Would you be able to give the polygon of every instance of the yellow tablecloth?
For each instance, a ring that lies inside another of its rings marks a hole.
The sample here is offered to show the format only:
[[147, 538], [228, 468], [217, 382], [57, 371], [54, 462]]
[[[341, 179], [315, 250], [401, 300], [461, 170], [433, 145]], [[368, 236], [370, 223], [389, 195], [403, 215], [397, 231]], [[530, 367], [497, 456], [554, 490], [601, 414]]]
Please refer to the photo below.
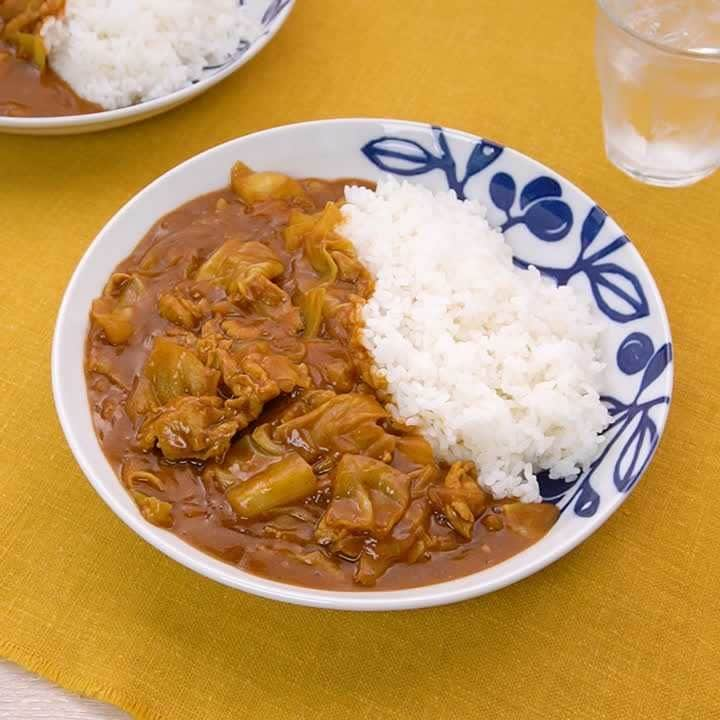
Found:
[[[234, 76], [188, 106], [139, 125], [95, 135], [52, 139], [0, 136], [0, 653], [72, 690], [112, 701], [141, 718], [189, 720], [330, 718], [334, 720], [456, 718], [612, 720], [709, 720], [720, 716], [720, 418], [720, 236], [720, 176], [686, 190], [665, 191], [637, 185], [609, 166], [603, 154], [592, 54], [594, 14], [591, 0], [404, 0], [300, 0], [285, 28], [264, 52]], [[343, 614], [281, 605], [227, 589], [180, 567], [140, 540], [111, 513], [83, 478], [65, 443], [52, 406], [49, 371], [51, 333], [63, 289], [88, 243], [117, 208], [152, 179], [191, 155], [231, 138], [263, 128], [306, 119], [366, 115], [427, 120], [485, 135], [539, 158], [581, 186], [623, 224], [652, 269], [668, 306], [676, 350], [676, 390], [669, 425], [653, 465], [623, 509], [579, 549], [536, 576], [496, 594], [450, 607], [395, 614]]]

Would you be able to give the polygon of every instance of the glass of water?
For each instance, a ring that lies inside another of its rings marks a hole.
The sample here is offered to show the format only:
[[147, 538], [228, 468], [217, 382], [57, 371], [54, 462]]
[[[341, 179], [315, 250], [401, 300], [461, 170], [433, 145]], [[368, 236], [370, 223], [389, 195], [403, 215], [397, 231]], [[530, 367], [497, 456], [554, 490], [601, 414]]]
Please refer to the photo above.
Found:
[[606, 150], [609, 159], [619, 168], [636, 179], [649, 184], [671, 187], [689, 185], [713, 173], [720, 165], [720, 0], [598, 0], [596, 55], [603, 102], [603, 121]]

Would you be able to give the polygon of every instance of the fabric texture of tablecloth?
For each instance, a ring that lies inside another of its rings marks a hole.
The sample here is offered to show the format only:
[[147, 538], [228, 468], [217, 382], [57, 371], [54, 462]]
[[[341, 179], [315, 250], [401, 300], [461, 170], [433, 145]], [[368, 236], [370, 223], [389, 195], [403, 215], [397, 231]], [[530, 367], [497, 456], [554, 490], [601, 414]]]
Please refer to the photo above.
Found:
[[[610, 166], [604, 157], [593, 56], [594, 8], [591, 0], [403, 0], [300, 0], [284, 28], [267, 49], [228, 80], [190, 104], [148, 122], [99, 134], [64, 138], [0, 137], [0, 654], [73, 690], [110, 701], [140, 718], [156, 720], [283, 719], [384, 720], [482, 718], [525, 720], [709, 720], [720, 717], [720, 321], [720, 175], [689, 189], [663, 190], [638, 185]], [[384, 116], [429, 121], [487, 136], [539, 159], [578, 184], [619, 221], [643, 254], [665, 298], [674, 335], [676, 384], [669, 424], [652, 466], [621, 510], [577, 550], [529, 579], [495, 594], [449, 607], [392, 614], [339, 613], [283, 605], [233, 591], [194, 574], [154, 550], [120, 522], [86, 483], [64, 440], [52, 404], [49, 365], [51, 335], [61, 295], [78, 260], [101, 227], [124, 202], [161, 173], [204, 149], [255, 130], [302, 120], [347, 116]]]

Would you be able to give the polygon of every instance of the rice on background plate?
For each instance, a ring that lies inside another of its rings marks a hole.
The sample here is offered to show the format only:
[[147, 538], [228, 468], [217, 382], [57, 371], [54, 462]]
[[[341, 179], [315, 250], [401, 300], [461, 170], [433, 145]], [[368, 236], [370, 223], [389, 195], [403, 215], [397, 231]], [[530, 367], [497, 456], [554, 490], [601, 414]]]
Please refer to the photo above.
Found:
[[49, 19], [43, 26], [42, 33], [51, 66], [73, 89], [78, 95], [107, 109], [115, 109], [166, 95], [189, 85], [201, 78], [204, 67], [222, 64], [234, 54], [242, 40], [252, 41], [260, 32], [260, 26], [248, 16], [237, 0], [75, 0], [67, 0], [63, 17]]
[[363, 340], [393, 396], [392, 414], [419, 428], [442, 460], [475, 460], [481, 485], [498, 498], [515, 496], [528, 503], [541, 500], [535, 473], [548, 469], [552, 477], [570, 477], [597, 457], [610, 416], [599, 397], [605, 367], [601, 359], [601, 338], [605, 325], [588, 300], [568, 286], [558, 287], [533, 268], [525, 270], [514, 267], [511, 249], [501, 233], [487, 224], [484, 207], [472, 200], [459, 201], [453, 192], [435, 193], [422, 187], [390, 179], [378, 183], [376, 192], [362, 187], [347, 187], [340, 234], [351, 240], [376, 281], [374, 294], [363, 307]]

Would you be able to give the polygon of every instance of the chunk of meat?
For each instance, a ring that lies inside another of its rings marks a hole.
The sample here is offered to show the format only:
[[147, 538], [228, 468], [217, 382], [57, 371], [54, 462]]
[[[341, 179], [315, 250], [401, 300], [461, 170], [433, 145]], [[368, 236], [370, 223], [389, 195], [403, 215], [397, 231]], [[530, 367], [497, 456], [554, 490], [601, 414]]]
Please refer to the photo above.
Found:
[[297, 388], [310, 388], [311, 382], [307, 368], [300, 360], [305, 354], [304, 345], [293, 337], [271, 338], [271, 342], [257, 339], [254, 325], [244, 339], [233, 339], [243, 337], [244, 325], [235, 319], [222, 322], [210, 321], [203, 325], [201, 339], [197, 345], [198, 354], [206, 365], [218, 371], [223, 385], [232, 398], [227, 403], [236, 413], [244, 415], [246, 424], [257, 417], [266, 403], [282, 394], [291, 392]]
[[427, 531], [430, 517], [430, 508], [426, 499], [413, 500], [408, 509], [400, 520], [393, 528], [389, 536], [374, 543], [367, 543], [360, 558], [354, 576], [355, 582], [365, 586], [371, 586], [395, 563], [403, 561], [408, 562], [416, 562], [424, 558], [430, 541]]
[[173, 526], [172, 506], [169, 502], [161, 500], [153, 496], [147, 495], [132, 489], [130, 492], [141, 513], [145, 519], [157, 526], [168, 528]]
[[327, 544], [327, 548], [332, 554], [341, 558], [355, 563], [360, 557], [364, 551], [367, 543], [372, 542], [368, 537], [363, 535], [351, 534], [346, 530], [333, 530], [326, 527], [319, 537], [317, 528], [313, 538]]
[[314, 339], [305, 341], [306, 353], [306, 364], [310, 373], [313, 386], [317, 388], [329, 388], [338, 393], [345, 393], [351, 391], [355, 383], [356, 375], [353, 359], [347, 348], [337, 341], [322, 339]]
[[154, 392], [152, 384], [148, 378], [143, 375], [136, 378], [126, 404], [126, 409], [129, 417], [134, 422], [143, 416], [160, 409], [160, 405]]
[[297, 388], [310, 388], [310, 378], [306, 366], [302, 363], [296, 363], [286, 356], [272, 353], [266, 343], [249, 346], [245, 352], [235, 352], [219, 347], [207, 353], [207, 364], [217, 369], [220, 373], [223, 383], [233, 395], [228, 404], [237, 412], [245, 416], [247, 423], [259, 416], [265, 403], [284, 393], [288, 393]]
[[235, 325], [236, 329], [245, 328], [260, 329], [264, 337], [278, 338], [285, 336], [295, 336], [303, 330], [303, 321], [300, 308], [292, 303], [291, 298], [284, 290], [262, 274], [256, 274], [248, 278], [247, 282], [230, 295], [232, 302], [216, 303], [211, 306], [217, 314], [230, 314], [241, 318], [225, 321]]
[[358, 328], [362, 327], [362, 319], [361, 314], [364, 301], [362, 297], [354, 295], [348, 297], [346, 294], [335, 290], [327, 292], [325, 300], [324, 309], [325, 328], [330, 336], [361, 351], [363, 347], [361, 343], [355, 342]]
[[353, 454], [362, 454], [385, 461], [390, 461], [397, 439], [388, 433], [377, 423], [388, 415], [374, 396], [358, 393], [349, 393], [335, 396], [305, 414], [282, 423], [277, 429], [275, 435], [281, 441], [303, 448], [314, 459], [325, 451], [332, 451]]
[[[264, 319], [249, 321], [240, 321], [236, 319], [226, 320], [219, 324], [210, 322], [206, 323], [203, 327], [203, 336], [207, 338], [211, 335], [221, 333], [231, 339], [245, 342], [258, 340], [269, 335], [273, 324], [267, 323]], [[232, 345], [228, 343], [224, 346], [228, 349]]]
[[436, 485], [441, 476], [441, 472], [438, 466], [433, 463], [409, 472], [407, 476], [411, 479], [410, 494], [412, 499], [416, 499], [422, 497], [426, 497], [429, 489]]
[[261, 537], [279, 540], [298, 545], [308, 545], [313, 543], [313, 538], [315, 515], [303, 506], [294, 506], [277, 508], [268, 512], [260, 531]]
[[[268, 454], [252, 440], [250, 436], [245, 435], [233, 442], [221, 462], [208, 463], [202, 475], [204, 482], [214, 484], [224, 492], [234, 485], [247, 480], [260, 472], [272, 463], [277, 461], [281, 454], [273, 455]], [[283, 447], [283, 453], [288, 452]]]
[[445, 516], [448, 521], [457, 532], [466, 539], [471, 539], [475, 520], [484, 512], [490, 501], [489, 495], [482, 490], [477, 483], [477, 473], [474, 463], [460, 461], [453, 463], [442, 485], [433, 487], [428, 490], [428, 496], [434, 507]]
[[348, 530], [354, 533], [365, 532], [377, 538], [386, 536], [403, 515], [408, 505], [410, 480], [407, 475], [378, 460], [366, 456], [345, 454], [336, 467], [332, 483], [333, 497], [316, 534], [319, 540], [337, 537], [330, 530]]
[[261, 354], [257, 356], [250, 356], [250, 360], [256, 362], [263, 370], [269, 379], [276, 384], [282, 393], [288, 393], [297, 388], [310, 388], [310, 380], [307, 368], [304, 363], [295, 363], [285, 355], [271, 354]]
[[157, 491], [162, 492], [165, 488], [165, 483], [157, 474], [146, 470], [134, 468], [132, 464], [123, 467], [122, 476], [125, 484], [144, 518], [152, 523], [161, 527], [169, 527], [173, 526], [172, 505], [166, 501], [153, 495], [152, 492]]
[[186, 293], [176, 289], [158, 296], [158, 313], [167, 320], [187, 330], [193, 330], [200, 319], [210, 313], [210, 305], [206, 297], [201, 297], [194, 299], [190, 297]]
[[223, 334], [239, 343], [262, 340], [270, 344], [273, 349], [281, 351], [294, 359], [301, 360], [305, 353], [304, 348], [298, 334], [302, 328], [302, 322], [298, 309], [291, 305], [280, 308], [275, 308], [271, 315], [250, 313], [247, 317], [229, 319], [222, 322], [220, 326]]
[[255, 315], [273, 318], [293, 309], [299, 315], [298, 309], [293, 306], [287, 293], [270, 279], [263, 274], [258, 273], [249, 277], [245, 284], [238, 287], [233, 299], [250, 313]]
[[220, 349], [210, 359], [210, 363], [219, 366], [223, 381], [236, 397], [241, 398], [250, 393], [255, 394], [263, 404], [283, 392], [290, 392], [296, 387], [308, 388], [310, 384], [307, 369], [303, 363], [296, 364], [284, 355], [251, 351], [243, 355]]
[[205, 397], [183, 396], [170, 402], [157, 412], [147, 417], [139, 430], [137, 439], [140, 450], [149, 450], [156, 445], [167, 459], [171, 460], [192, 459], [223, 459], [232, 438], [242, 425], [236, 417], [229, 418], [221, 399], [217, 397]]

